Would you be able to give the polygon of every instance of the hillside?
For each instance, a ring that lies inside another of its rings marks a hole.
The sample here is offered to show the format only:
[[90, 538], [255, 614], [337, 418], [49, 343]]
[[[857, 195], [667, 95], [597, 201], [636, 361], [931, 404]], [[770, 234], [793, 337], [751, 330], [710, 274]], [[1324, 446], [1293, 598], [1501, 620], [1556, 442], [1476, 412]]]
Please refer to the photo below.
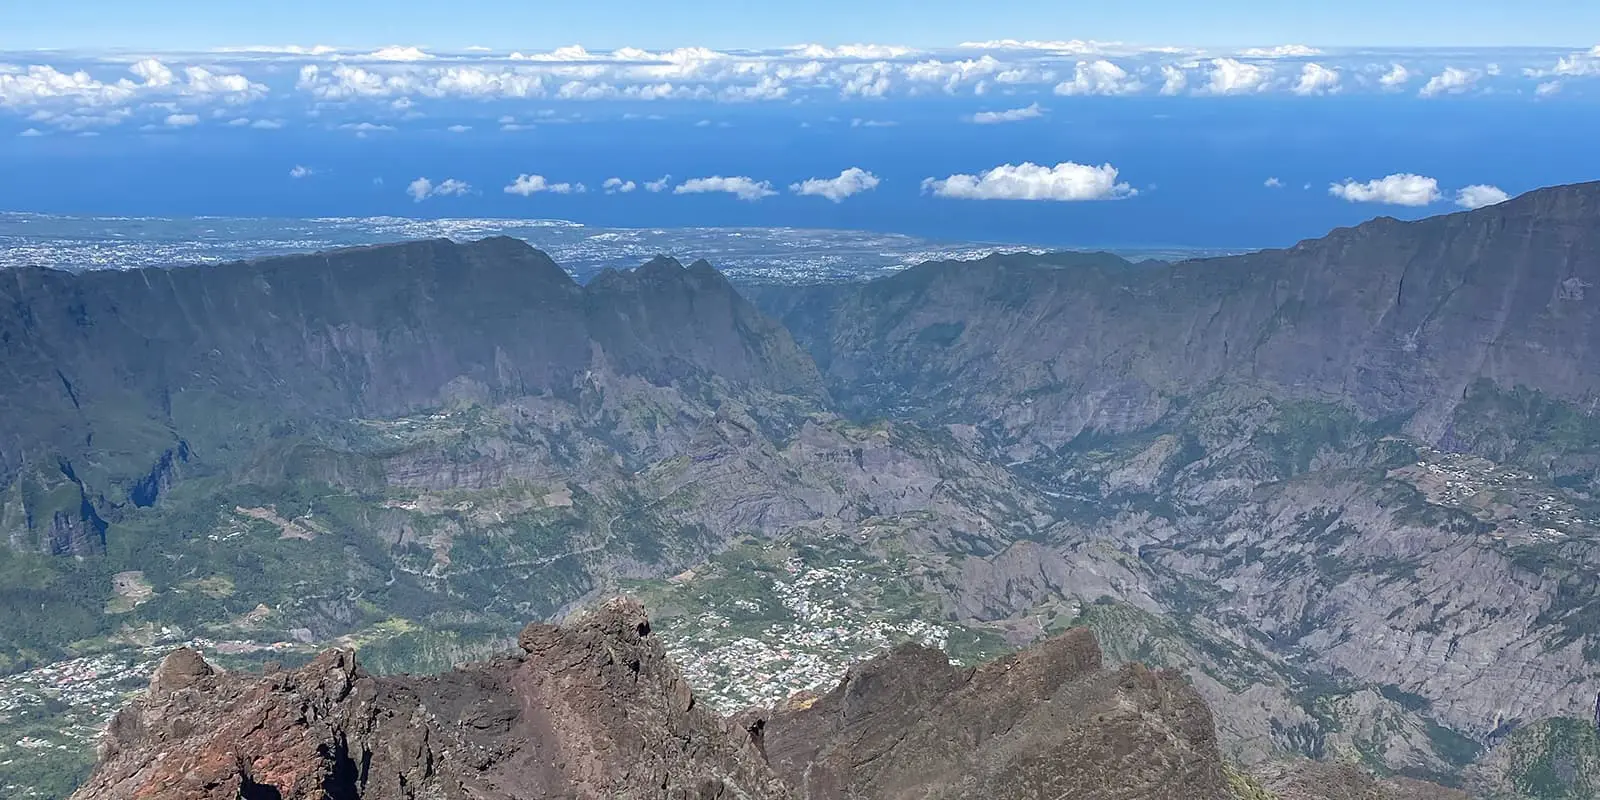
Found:
[[36, 269], [0, 271], [0, 391], [12, 412], [0, 421], [0, 669], [7, 693], [0, 777], [49, 798], [84, 768], [94, 729], [173, 645], [200, 646], [234, 667], [307, 660], [327, 644], [354, 649], [375, 672], [430, 672], [502, 651], [527, 619], [553, 618], [620, 589], [646, 598], [664, 647], [719, 714], [835, 686], [852, 664], [908, 641], [945, 649], [964, 669], [1075, 627], [1094, 630], [1107, 663], [1179, 669], [1213, 713], [1218, 751], [1272, 788], [1316, 781], [1284, 766], [1309, 757], [1388, 779], [1428, 779], [1491, 796], [1566, 797], [1595, 782], [1584, 738], [1600, 687], [1600, 460], [1591, 286], [1600, 278], [1600, 183], [1541, 190], [1497, 206], [1410, 223], [1380, 219], [1284, 250], [1167, 265], [1096, 254], [1017, 256], [924, 265], [872, 283], [736, 289], [707, 264], [660, 259], [578, 285], [544, 255], [515, 240], [431, 241], [219, 266], [70, 274]]

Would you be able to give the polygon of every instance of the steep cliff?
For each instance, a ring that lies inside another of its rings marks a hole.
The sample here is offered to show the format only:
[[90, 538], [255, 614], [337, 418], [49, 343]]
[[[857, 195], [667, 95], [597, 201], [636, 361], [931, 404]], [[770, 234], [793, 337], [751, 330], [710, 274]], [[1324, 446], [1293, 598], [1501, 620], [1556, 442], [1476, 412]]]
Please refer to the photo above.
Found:
[[1464, 396], [1482, 380], [1508, 392], [1519, 387], [1587, 409], [1600, 394], [1600, 354], [1593, 345], [1600, 313], [1600, 182], [1538, 190], [1497, 206], [1410, 222], [1381, 218], [1285, 249], [1168, 265], [1128, 263], [1107, 255], [1002, 255], [976, 262], [932, 263], [852, 289], [837, 287], [755, 289], [759, 302], [786, 322], [823, 366], [841, 398], [867, 410], [903, 405], [939, 416], [989, 420], [1003, 438], [1057, 447], [1086, 431], [1124, 432], [1150, 426], [1182, 399], [1196, 396], [1217, 382], [1256, 382], [1280, 397], [1346, 403], [1370, 419], [1405, 415], [1409, 431], [1430, 443], [1445, 439]]

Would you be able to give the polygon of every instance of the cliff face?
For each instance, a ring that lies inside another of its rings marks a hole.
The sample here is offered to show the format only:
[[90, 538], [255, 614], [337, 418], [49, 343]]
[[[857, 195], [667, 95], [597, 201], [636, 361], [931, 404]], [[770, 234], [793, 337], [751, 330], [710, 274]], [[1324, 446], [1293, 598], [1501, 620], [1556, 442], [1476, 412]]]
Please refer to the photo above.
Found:
[[947, 416], [988, 418], [1004, 436], [1057, 447], [1087, 430], [1123, 432], [1148, 426], [1170, 411], [1175, 400], [1196, 395], [1217, 381], [1260, 383], [1282, 396], [1347, 402], [1368, 417], [1408, 416], [1410, 430], [1425, 440], [1440, 442], [1467, 390], [1482, 379], [1509, 390], [1520, 385], [1586, 408], [1600, 395], [1600, 352], [1595, 345], [1600, 316], [1600, 183], [1539, 190], [1497, 206], [1406, 223], [1382, 218], [1286, 249], [1171, 265], [1132, 265], [1104, 255], [999, 256], [972, 263], [928, 264], [853, 290], [831, 287], [758, 290], [759, 302], [786, 321], [823, 365], [840, 396], [863, 408], [902, 404]]
[[1094, 639], [1081, 630], [977, 670], [953, 668], [938, 651], [907, 647], [860, 666], [834, 691], [775, 712], [751, 712], [734, 725], [699, 705], [651, 631], [641, 605], [617, 599], [570, 626], [530, 625], [520, 637], [520, 654], [430, 678], [377, 678], [362, 672], [349, 652], [330, 650], [303, 668], [259, 676], [219, 672], [191, 650], [177, 651], [156, 672], [148, 693], [111, 723], [92, 779], [73, 796], [77, 800], [301, 800], [435, 798], [502, 800], [531, 797], [700, 799], [969, 797], [1184, 798], [1220, 800], [1228, 794], [1209, 712], [1180, 678], [1132, 666], [1106, 672]]
[[18, 506], [5, 516], [13, 544], [80, 553], [98, 549], [103, 517], [119, 506], [150, 506], [168, 485], [175, 468], [194, 459], [215, 469], [249, 459], [261, 443], [351, 418], [390, 418], [437, 407], [459, 399], [487, 402], [531, 396], [579, 399], [585, 379], [600, 371], [691, 391], [711, 384], [818, 399], [823, 395], [817, 370], [782, 328], [755, 311], [713, 269], [661, 259], [633, 273], [604, 275], [588, 288], [580, 286], [546, 256], [517, 240], [500, 238], [463, 245], [435, 240], [221, 266], [70, 273], [31, 268], [0, 272], [0, 400], [9, 410], [0, 421], [0, 486], [18, 486]]

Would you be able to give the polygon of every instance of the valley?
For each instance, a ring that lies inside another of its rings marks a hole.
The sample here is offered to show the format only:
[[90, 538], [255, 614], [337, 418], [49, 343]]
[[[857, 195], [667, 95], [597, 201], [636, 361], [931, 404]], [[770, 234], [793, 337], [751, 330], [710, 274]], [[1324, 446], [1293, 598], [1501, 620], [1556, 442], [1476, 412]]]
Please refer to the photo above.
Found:
[[1599, 687], [1600, 427], [1587, 412], [1600, 390], [1587, 332], [1597, 314], [1571, 281], [1600, 280], [1600, 187], [1546, 189], [1493, 208], [1406, 224], [1381, 219], [1282, 251], [1164, 265], [1082, 254], [1012, 254], [925, 265], [867, 283], [736, 287], [708, 264], [659, 259], [579, 285], [545, 256], [514, 240], [430, 241], [220, 266], [75, 273], [10, 268], [0, 273], [3, 398], [16, 412], [0, 422], [0, 599], [8, 619], [0, 628], [0, 782], [25, 797], [59, 797], [89, 764], [92, 734], [179, 643], [232, 670], [302, 664], [330, 645], [350, 648], [373, 674], [431, 673], [512, 651], [526, 622], [563, 617], [619, 593], [641, 598], [664, 648], [708, 707], [727, 715], [837, 685], [851, 666], [909, 641], [940, 649], [958, 665], [976, 665], [1079, 627], [1093, 631], [1106, 662], [1178, 669], [1214, 717], [1218, 751], [1263, 786], [1306, 759], [1349, 765], [1381, 778], [1430, 780], [1486, 797], [1579, 798], [1595, 782], [1592, 715]]

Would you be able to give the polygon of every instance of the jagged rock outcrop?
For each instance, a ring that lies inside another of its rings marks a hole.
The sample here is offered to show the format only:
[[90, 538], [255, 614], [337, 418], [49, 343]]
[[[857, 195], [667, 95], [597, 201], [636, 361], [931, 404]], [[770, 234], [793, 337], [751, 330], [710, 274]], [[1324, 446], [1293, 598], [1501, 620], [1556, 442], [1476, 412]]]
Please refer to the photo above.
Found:
[[675, 800], [777, 799], [790, 797], [749, 739], [700, 705], [664, 654], [637, 602], [614, 600], [570, 627], [533, 624], [519, 637], [523, 653], [431, 678], [375, 677], [362, 671], [349, 651], [328, 651], [301, 669], [258, 675], [218, 673], [191, 650], [175, 651], [157, 671], [148, 694], [117, 715], [105, 736], [98, 768], [75, 800], [433, 800], [668, 798]]
[[978, 669], [954, 668], [940, 651], [909, 645], [858, 666], [835, 690], [730, 722], [699, 705], [657, 640], [639, 603], [617, 598], [569, 626], [531, 624], [518, 639], [522, 653], [428, 678], [369, 676], [348, 651], [328, 651], [301, 669], [253, 675], [219, 672], [191, 650], [178, 650], [162, 663], [147, 694], [111, 721], [94, 775], [73, 800], [425, 800], [660, 798], [672, 800], [828, 800], [851, 798], [1073, 797], [1082, 800], [1223, 800], [1231, 797], [1208, 709], [1178, 675], [1132, 665], [1106, 671], [1093, 636], [1079, 629]]
[[911, 644], [854, 668], [837, 688], [819, 697], [803, 698], [755, 722], [768, 760], [807, 800], [844, 800], [848, 798], [1076, 798], [1080, 800], [1218, 800], [1229, 797], [1210, 711], [1180, 675], [1129, 664], [1115, 670], [1102, 669], [1100, 647], [1087, 631], [1076, 630], [976, 669], [952, 667], [942, 652]]

